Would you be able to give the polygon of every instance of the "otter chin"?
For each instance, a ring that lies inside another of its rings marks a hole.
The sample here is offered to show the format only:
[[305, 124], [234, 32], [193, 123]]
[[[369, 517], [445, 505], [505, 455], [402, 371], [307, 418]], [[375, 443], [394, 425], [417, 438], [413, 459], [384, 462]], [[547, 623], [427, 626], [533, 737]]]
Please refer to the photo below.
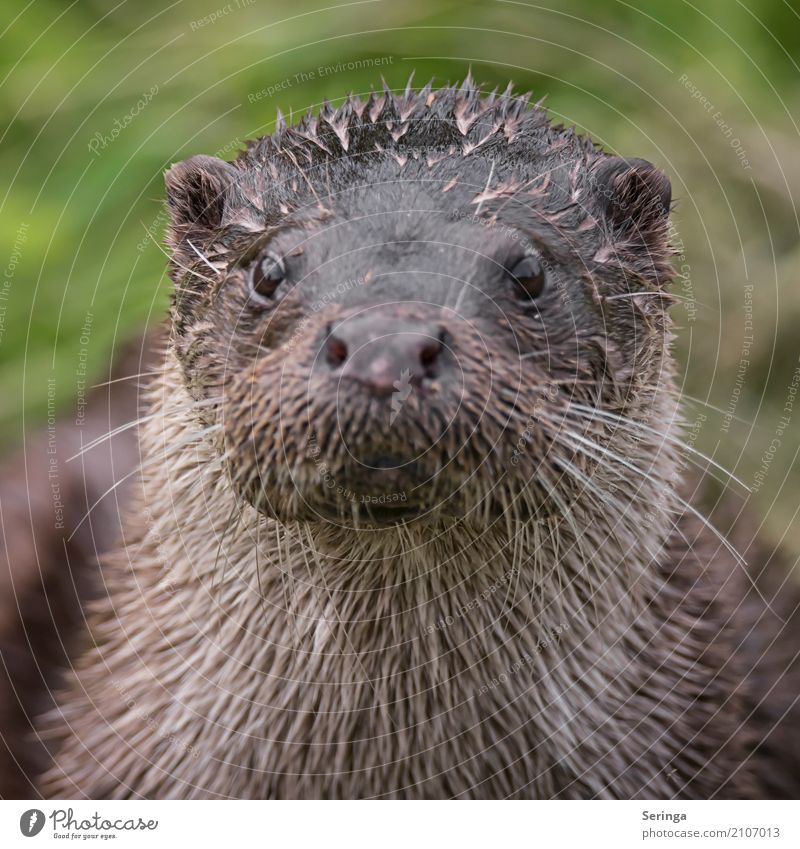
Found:
[[41, 719], [40, 733], [55, 754], [39, 785], [44, 796], [78, 798], [744, 798], [765, 793], [780, 768], [758, 746], [764, 718], [741, 633], [747, 581], [736, 553], [683, 496], [684, 456], [672, 351], [671, 182], [656, 164], [607, 153], [511, 91], [484, 93], [470, 77], [458, 86], [352, 96], [249, 144], [233, 163], [198, 154], [166, 172], [171, 276], [175, 284], [162, 367], [147, 389], [148, 412], [140, 433], [143, 462], [123, 548], [102, 563], [106, 593], [91, 610], [85, 651], [75, 662], [56, 710]]

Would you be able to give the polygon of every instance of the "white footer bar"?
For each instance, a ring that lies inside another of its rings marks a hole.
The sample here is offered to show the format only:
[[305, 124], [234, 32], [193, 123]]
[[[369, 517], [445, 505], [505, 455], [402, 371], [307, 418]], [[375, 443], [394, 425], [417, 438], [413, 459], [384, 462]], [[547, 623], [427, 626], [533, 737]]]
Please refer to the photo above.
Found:
[[661, 847], [772, 847], [800, 848], [800, 803], [756, 801], [669, 802], [557, 801], [533, 802], [399, 802], [381, 801], [307, 802], [211, 801], [47, 802], [31, 801], [0, 801], [0, 847], [83, 843], [146, 847], [220, 846], [224, 849], [254, 846], [323, 849], [424, 849], [444, 847], [498, 849], [553, 847], [596, 849], [642, 846]]

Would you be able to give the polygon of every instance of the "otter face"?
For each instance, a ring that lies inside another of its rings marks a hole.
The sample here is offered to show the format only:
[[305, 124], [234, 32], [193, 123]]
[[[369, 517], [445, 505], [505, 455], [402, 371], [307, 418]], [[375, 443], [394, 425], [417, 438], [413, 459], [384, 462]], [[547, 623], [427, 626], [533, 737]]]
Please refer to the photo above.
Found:
[[275, 518], [362, 525], [452, 519], [480, 522], [501, 514], [516, 520], [563, 510], [581, 494], [615, 435], [595, 412], [636, 416], [648, 405], [665, 363], [669, 266], [666, 233], [670, 186], [661, 172], [640, 160], [622, 160], [582, 149], [582, 158], [559, 162], [495, 160], [458, 155], [394, 157], [381, 153], [329, 163], [313, 171], [300, 169], [290, 156], [275, 156], [280, 168], [247, 154], [233, 165], [201, 156], [172, 167], [167, 176], [176, 294], [173, 309], [175, 347], [192, 397], [214, 403], [199, 410], [221, 426], [220, 448], [235, 488], [262, 512]]

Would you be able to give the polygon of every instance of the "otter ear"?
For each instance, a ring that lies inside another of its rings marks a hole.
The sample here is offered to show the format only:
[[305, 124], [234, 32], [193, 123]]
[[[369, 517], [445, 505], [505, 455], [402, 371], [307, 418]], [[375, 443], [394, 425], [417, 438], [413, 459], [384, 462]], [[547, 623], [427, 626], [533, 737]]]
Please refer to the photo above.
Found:
[[198, 155], [173, 165], [165, 174], [166, 191], [171, 223], [169, 239], [174, 249], [185, 239], [195, 238], [201, 241], [221, 225], [229, 190], [239, 174], [232, 165], [213, 156]]
[[671, 202], [671, 183], [666, 174], [645, 160], [636, 158], [606, 157], [594, 168], [593, 183], [595, 193], [600, 210], [617, 235], [627, 240], [649, 244], [654, 236], [659, 236], [666, 231]]

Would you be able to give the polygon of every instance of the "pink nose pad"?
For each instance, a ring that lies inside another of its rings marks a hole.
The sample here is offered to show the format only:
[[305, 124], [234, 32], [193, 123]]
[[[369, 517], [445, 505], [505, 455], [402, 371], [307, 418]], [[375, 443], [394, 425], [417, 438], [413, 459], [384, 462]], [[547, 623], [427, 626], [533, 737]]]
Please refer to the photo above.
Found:
[[420, 385], [424, 379], [438, 378], [441, 368], [441, 358], [445, 349], [443, 329], [437, 324], [374, 316], [358, 316], [342, 322], [334, 327], [325, 342], [326, 361], [334, 374], [357, 381], [378, 397], [391, 395], [398, 381]]

